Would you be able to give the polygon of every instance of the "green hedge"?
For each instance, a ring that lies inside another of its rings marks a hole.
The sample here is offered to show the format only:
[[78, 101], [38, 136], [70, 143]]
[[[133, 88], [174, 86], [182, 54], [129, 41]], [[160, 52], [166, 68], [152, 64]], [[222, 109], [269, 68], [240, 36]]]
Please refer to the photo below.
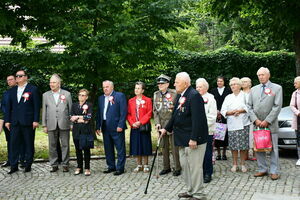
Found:
[[[243, 51], [234, 47], [228, 47], [204, 53], [190, 54], [186, 54], [182, 57], [186, 58], [178, 62], [178, 71], [185, 71], [189, 73], [194, 85], [197, 78], [202, 77], [206, 79], [209, 83], [211, 88], [216, 87], [216, 77], [220, 75], [224, 76], [227, 80], [233, 77], [248, 77], [252, 80], [252, 84], [255, 85], [259, 83], [256, 73], [260, 67], [268, 67], [271, 73], [271, 81], [275, 83], [279, 84], [283, 87], [284, 105], [288, 105], [290, 100], [291, 94], [294, 90], [293, 81], [296, 75], [294, 53], [279, 51], [274, 51], [262, 53]], [[228, 87], [228, 80], [227, 84]]]
[[[123, 77], [125, 80], [117, 80], [115, 85], [117, 90], [121, 90], [129, 97], [133, 97], [134, 82], [138, 80], [144, 81], [147, 85], [146, 96], [152, 96], [153, 92], [157, 90], [155, 79], [159, 74], [164, 73], [172, 77], [172, 85], [176, 74], [181, 71], [185, 71], [189, 73], [192, 79], [194, 86], [196, 78], [203, 77], [210, 83], [211, 88], [216, 87], [216, 77], [220, 75], [225, 76], [228, 80], [232, 77], [242, 77], [246, 76], [252, 79], [254, 85], [258, 83], [256, 73], [259, 68], [263, 66], [269, 68], [271, 72], [271, 81], [279, 84], [283, 86], [284, 102], [286, 106], [289, 102], [291, 93], [294, 89], [293, 84], [293, 80], [295, 76], [295, 62], [294, 53], [279, 51], [260, 53], [244, 51], [234, 47], [225, 47], [215, 51], [211, 51], [203, 53], [192, 53], [172, 52], [172, 54], [176, 54], [180, 61], [174, 60], [169, 63], [165, 63], [162, 65], [142, 67], [125, 71], [119, 71], [118, 74], [119, 79]], [[52, 53], [48, 51], [30, 51], [30, 52], [12, 48], [0, 48], [0, 76], [3, 81], [0, 82], [0, 96], [6, 88], [4, 81], [7, 75], [13, 73], [21, 67], [25, 67], [31, 76], [31, 81], [39, 87], [42, 93], [49, 90], [48, 81], [49, 83], [49, 76], [53, 73], [59, 73], [58, 69], [64, 66], [59, 54]], [[72, 84], [64, 86], [73, 91], [73, 95], [76, 99], [76, 92], [80, 89]], [[68, 77], [62, 77], [63, 80]], [[99, 93], [102, 93], [100, 88]], [[125, 73], [122, 75], [119, 73]]]

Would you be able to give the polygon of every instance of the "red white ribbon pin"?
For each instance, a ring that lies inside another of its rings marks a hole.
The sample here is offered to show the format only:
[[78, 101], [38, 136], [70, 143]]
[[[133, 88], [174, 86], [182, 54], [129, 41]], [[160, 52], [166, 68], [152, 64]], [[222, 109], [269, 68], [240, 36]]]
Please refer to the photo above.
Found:
[[86, 104], [85, 103], [82, 107], [83, 111], [83, 114], [86, 114], [88, 109], [88, 105]]
[[203, 97], [203, 100], [205, 104], [208, 103], [208, 98], [207, 97]]
[[109, 96], [109, 98], [108, 99], [111, 105], [114, 104], [114, 97], [113, 96]]
[[22, 95], [22, 96], [24, 99], [24, 103], [29, 100], [30, 94], [32, 93], [29, 92], [27, 92]]
[[60, 95], [61, 104], [62, 102], [63, 104], [66, 100], [66, 96], [62, 94], [63, 95]]
[[182, 106], [185, 102], [186, 101], [186, 97], [180, 97], [179, 102], [179, 104], [177, 108], [178, 109], [182, 110]]
[[275, 96], [275, 95], [270, 88], [265, 88], [264, 93], [269, 96]]

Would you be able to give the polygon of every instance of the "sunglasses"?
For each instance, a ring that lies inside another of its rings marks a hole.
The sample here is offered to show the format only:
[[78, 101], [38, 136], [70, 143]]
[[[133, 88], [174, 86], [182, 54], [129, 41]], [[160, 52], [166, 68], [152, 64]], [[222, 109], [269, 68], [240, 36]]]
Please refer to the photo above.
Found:
[[25, 76], [27, 75], [16, 75], [17, 78], [20, 78]]

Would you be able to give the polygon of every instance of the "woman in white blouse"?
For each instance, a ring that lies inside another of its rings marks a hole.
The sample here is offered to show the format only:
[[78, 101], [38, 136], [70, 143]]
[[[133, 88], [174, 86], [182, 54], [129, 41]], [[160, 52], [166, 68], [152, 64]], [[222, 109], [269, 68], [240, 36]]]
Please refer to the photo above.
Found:
[[247, 152], [249, 148], [249, 132], [250, 122], [249, 118], [247, 114], [248, 111], [246, 103], [246, 99], [245, 95], [241, 90], [241, 86], [242, 84], [239, 78], [235, 77], [231, 79], [229, 84], [233, 93], [227, 96], [226, 97], [222, 106], [221, 113], [223, 116], [227, 118], [228, 134], [229, 148], [232, 152], [233, 158], [233, 166], [231, 169], [232, 172], [236, 172], [238, 169], [238, 153], [240, 150], [241, 168], [241, 172], [247, 172], [247, 169], [245, 165], [245, 160], [247, 156]]
[[212, 144], [213, 142], [213, 136], [215, 131], [215, 127], [217, 115], [217, 105], [215, 99], [213, 95], [207, 92], [209, 88], [209, 84], [204, 78], [200, 78], [196, 80], [196, 89], [200, 94], [202, 97], [204, 101], [205, 110], [206, 114], [209, 131], [209, 134], [203, 163], [204, 183], [208, 183], [211, 181], [211, 177], [213, 172], [213, 166], [212, 162], [213, 148]]

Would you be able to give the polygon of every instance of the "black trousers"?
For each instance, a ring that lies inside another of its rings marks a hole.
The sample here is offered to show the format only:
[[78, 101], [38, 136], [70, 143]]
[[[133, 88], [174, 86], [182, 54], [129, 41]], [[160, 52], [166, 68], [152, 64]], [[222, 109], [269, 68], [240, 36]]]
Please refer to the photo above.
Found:
[[74, 145], [75, 145], [77, 161], [77, 168], [79, 168], [83, 169], [83, 151], [84, 153], [84, 159], [85, 165], [85, 169], [90, 169], [90, 158], [91, 156], [90, 149], [85, 149], [83, 150], [79, 148], [79, 139], [73, 139]]

